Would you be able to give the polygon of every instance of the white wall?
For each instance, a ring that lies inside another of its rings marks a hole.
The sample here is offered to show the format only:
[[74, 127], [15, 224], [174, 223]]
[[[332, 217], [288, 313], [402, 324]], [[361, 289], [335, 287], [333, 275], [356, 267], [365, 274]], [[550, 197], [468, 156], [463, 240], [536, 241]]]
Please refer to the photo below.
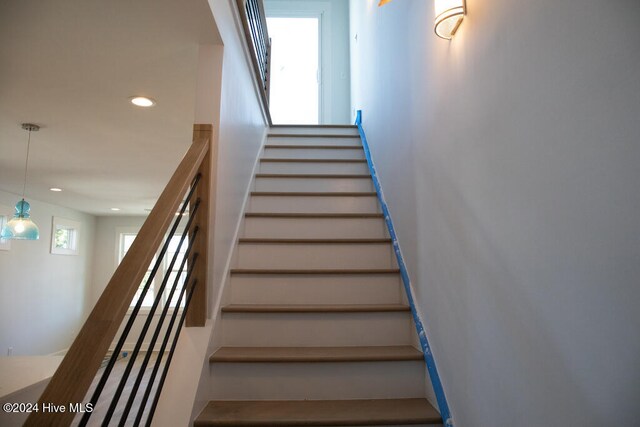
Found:
[[139, 230], [146, 219], [146, 216], [117, 216], [102, 216], [96, 217], [96, 226], [95, 241], [93, 255], [93, 268], [91, 295], [90, 308], [93, 308], [113, 274], [118, 264], [118, 258], [119, 232], [126, 230]]
[[[10, 251], [0, 251], [0, 354], [5, 357], [9, 347], [13, 347], [13, 355], [41, 355], [53, 353], [68, 348], [86, 317], [86, 306], [89, 296], [92, 262], [92, 244], [94, 233], [95, 217], [80, 212], [31, 199], [27, 199], [31, 206], [32, 219], [39, 227], [40, 239], [36, 241], [10, 241]], [[81, 222], [79, 255], [52, 255], [50, 251], [53, 216]], [[16, 195], [0, 191], [0, 205], [4, 207], [2, 214], [13, 216], [13, 207], [20, 197]]]
[[505, 426], [565, 426], [635, 425], [640, 414], [640, 342], [637, 338], [640, 327], [640, 191], [640, 129], [637, 121], [640, 116], [640, 3], [628, 1], [493, 1], [467, 0], [468, 14], [451, 43], [433, 35], [433, 2], [421, 0], [394, 1], [380, 9], [374, 0], [350, 1], [354, 107], [363, 109], [364, 125], [406, 260], [456, 425], [462, 427]]
[[[96, 219], [96, 235], [94, 249], [94, 272], [92, 282], [91, 301], [89, 309], [92, 310], [118, 265], [119, 234], [125, 232], [138, 232], [147, 218], [143, 216], [101, 216]], [[123, 347], [124, 351], [133, 351], [147, 318], [148, 310], [142, 309], [139, 313], [127, 337]], [[153, 317], [148, 331], [143, 340], [142, 351], [147, 349], [161, 316], [162, 308], [158, 307]], [[166, 332], [170, 316], [163, 321], [161, 332], [153, 350], [158, 352], [162, 339]], [[114, 348], [130, 316], [126, 313], [120, 328], [117, 332], [110, 348]], [[167, 286], [173, 286], [170, 281]], [[186, 224], [183, 219], [182, 225]]]
[[210, 0], [210, 5], [224, 45], [223, 50], [222, 78], [218, 146], [218, 160], [214, 246], [214, 269], [212, 301], [215, 305], [216, 293], [220, 286], [226, 279], [226, 267], [235, 242], [235, 235], [255, 163], [264, 138], [267, 124], [261, 110], [259, 97], [250, 64], [244, 54], [239, 24], [234, 20], [235, 0]]
[[[208, 0], [222, 40], [222, 77], [220, 91], [217, 170], [216, 199], [213, 251], [209, 255], [214, 268], [210, 286], [210, 310], [211, 320], [204, 329], [190, 327], [184, 331], [178, 344], [180, 351], [176, 353], [176, 364], [180, 363], [180, 367], [170, 370], [154, 421], [154, 426], [167, 426], [186, 425], [192, 415], [197, 415], [208, 400], [209, 363], [208, 356], [217, 344], [213, 338], [209, 346], [202, 346], [203, 332], [215, 331], [219, 314], [219, 306], [227, 280], [229, 264], [235, 241], [254, 166], [265, 137], [267, 122], [260, 105], [258, 87], [244, 46], [243, 31], [237, 18], [236, 0]], [[185, 405], [175, 405], [176, 398], [183, 398]], [[200, 377], [199, 385], [192, 380], [197, 369], [195, 378]], [[220, 55], [220, 49], [216, 47], [214, 56]]]
[[[216, 183], [212, 188], [216, 201], [211, 217], [214, 235], [209, 258], [210, 271], [209, 284], [209, 303], [211, 319], [204, 328], [187, 328], [182, 331], [172, 367], [169, 372], [154, 421], [154, 425], [161, 426], [185, 425], [192, 416], [192, 411], [197, 414], [208, 399], [208, 355], [215, 342], [209, 344], [208, 339], [217, 323], [219, 308], [228, 274], [229, 263], [254, 167], [266, 133], [266, 117], [261, 109], [258, 89], [249, 60], [244, 51], [241, 28], [234, 18], [235, 0], [209, 0], [215, 23], [222, 39], [223, 45], [201, 46], [199, 54], [198, 94], [195, 115], [195, 123], [212, 123], [214, 127], [214, 137], [217, 141], [217, 164]], [[98, 219], [98, 238], [105, 249], [96, 249], [96, 259], [113, 257], [115, 253], [115, 231], [117, 227], [141, 225], [144, 218], [108, 217]], [[98, 267], [95, 274], [94, 288], [101, 291], [116, 266], [110, 262], [111, 269]], [[140, 326], [138, 321], [133, 332]], [[179, 398], [181, 405], [174, 404]]]
[[278, 17], [284, 16], [322, 13], [321, 59], [322, 93], [323, 102], [322, 109], [323, 120], [321, 124], [350, 124], [350, 69], [349, 46], [349, 6], [347, 1], [341, 0], [264, 0], [266, 15]]
[[[123, 232], [138, 232], [147, 218], [143, 216], [101, 216], [96, 218], [96, 234], [94, 248], [94, 270], [92, 278], [91, 298], [89, 310], [93, 309], [118, 265], [119, 234]], [[133, 350], [147, 317], [142, 309], [124, 343], [124, 350], [129, 351]], [[150, 341], [162, 311], [159, 307], [156, 313], [143, 342], [143, 350]], [[120, 329], [116, 334], [111, 348], [112, 350], [119, 338], [123, 328], [130, 317], [126, 314]], [[162, 331], [166, 331], [167, 320]], [[159, 349], [159, 342], [155, 349]], [[160, 337], [165, 336], [163, 332]]]

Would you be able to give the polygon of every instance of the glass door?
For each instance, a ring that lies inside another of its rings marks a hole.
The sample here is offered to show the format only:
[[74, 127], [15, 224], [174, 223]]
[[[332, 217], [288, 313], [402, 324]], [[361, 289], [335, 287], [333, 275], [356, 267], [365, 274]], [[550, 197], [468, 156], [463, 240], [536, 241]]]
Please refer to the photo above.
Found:
[[270, 103], [270, 113], [274, 124], [319, 124], [320, 78], [319, 57], [320, 53], [319, 36], [319, 19], [312, 17], [268, 17], [267, 22], [269, 35], [272, 40]]

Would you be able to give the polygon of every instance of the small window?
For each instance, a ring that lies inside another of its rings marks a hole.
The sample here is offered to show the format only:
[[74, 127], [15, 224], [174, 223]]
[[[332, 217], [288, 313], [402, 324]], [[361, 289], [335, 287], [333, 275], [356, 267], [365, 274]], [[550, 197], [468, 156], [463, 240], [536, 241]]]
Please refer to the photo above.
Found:
[[[9, 216], [8, 216], [7, 212], [10, 212], [10, 209], [6, 207], [2, 206], [0, 206], [0, 230], [6, 225], [9, 220]], [[6, 251], [10, 250], [10, 240], [0, 239], [0, 250]]]
[[53, 217], [51, 244], [51, 253], [61, 255], [77, 255], [78, 253], [80, 225], [81, 226], [79, 222], [57, 217]]
[[[161, 309], [165, 304], [169, 303], [170, 307], [175, 307], [186, 276], [186, 266], [183, 272], [179, 277], [178, 276], [180, 266], [188, 246], [188, 236], [178, 251], [178, 247], [181, 236], [176, 234], [171, 240], [167, 251], [153, 280], [144, 298], [141, 306], [144, 308], [150, 308], [160, 288], [165, 275], [169, 275], [159, 306]], [[118, 262], [121, 262], [133, 243], [137, 235], [135, 232], [121, 232], [119, 235], [119, 253]], [[131, 303], [131, 307], [136, 305], [151, 274], [151, 270], [158, 259], [154, 257]], [[171, 301], [167, 302], [176, 277], [178, 278], [178, 285]], [[169, 271], [170, 264], [173, 257], [177, 251], [177, 256], [173, 268]], [[180, 307], [184, 306], [185, 297], [183, 296]]]

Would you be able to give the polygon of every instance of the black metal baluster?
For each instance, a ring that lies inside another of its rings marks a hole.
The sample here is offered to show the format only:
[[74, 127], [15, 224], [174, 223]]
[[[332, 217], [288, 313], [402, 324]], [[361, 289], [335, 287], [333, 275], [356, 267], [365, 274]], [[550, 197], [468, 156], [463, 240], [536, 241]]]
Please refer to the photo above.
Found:
[[262, 48], [263, 44], [263, 40], [261, 28], [261, 18], [257, 7], [256, 6], [255, 2], [249, 2], [248, 6], [250, 7], [252, 14], [252, 21], [251, 30], [254, 41], [254, 48], [256, 52], [258, 65], [259, 65], [261, 77], [264, 75], [265, 58], [264, 52]]
[[[181, 276], [183, 272], [193, 246], [194, 245], [190, 244], [184, 256], [168, 297], [167, 302], [163, 308], [157, 325], [156, 326], [146, 354], [143, 361], [128, 399], [120, 421], [119, 426], [124, 426], [128, 415], [132, 407], [139, 387], [143, 378], [157, 340], [160, 333], [173, 296], [178, 285]], [[196, 225], [194, 229], [192, 237], [195, 238], [199, 229]], [[187, 282], [191, 273], [193, 266], [188, 273], [185, 283]], [[176, 306], [175, 310], [179, 310], [179, 306]], [[196, 209], [191, 213], [194, 214]]]
[[258, 50], [259, 42], [257, 37], [256, 24], [256, 17], [253, 9], [249, 1], [246, 6], [247, 15], [251, 36], [253, 41], [252, 45], [258, 64], [261, 64], [261, 59], [259, 49]]
[[[89, 402], [95, 407], [98, 400], [107, 382], [124, 344], [127, 337], [135, 321], [146, 295], [168, 249], [171, 238], [174, 234], [195, 190], [196, 187], [202, 175], [198, 173], [192, 182], [188, 195], [182, 205], [178, 218], [174, 222], [166, 239], [159, 253], [150, 275], [135, 305], [123, 330], [106, 367]], [[93, 412], [85, 412], [82, 417], [79, 423], [79, 427], [85, 427]]]
[[[164, 338], [159, 351], [159, 356], [156, 361], [148, 383], [134, 423], [136, 427], [140, 422], [144, 414], [144, 410], [154, 384], [157, 373], [161, 364], [162, 358], [167, 346], [170, 337], [173, 330], [173, 326], [177, 317], [178, 310], [174, 310]], [[179, 305], [182, 301], [186, 289], [198, 257], [198, 253], [195, 253], [192, 259], [188, 274], [180, 291], [177, 304]], [[183, 312], [186, 312], [187, 304], [184, 305]]]
[[260, 11], [257, 2], [252, 0], [250, 3], [254, 13], [255, 21], [255, 28], [256, 36], [258, 40], [258, 45], [256, 46], [260, 52], [260, 64], [264, 63], [265, 55], [264, 48], [263, 50], [264, 44], [264, 34], [262, 25], [262, 21]]
[[[171, 348], [164, 366], [162, 374], [157, 387], [155, 395], [145, 426], [150, 427], [152, 419], [156, 409], [164, 382], [166, 378], [171, 361], [184, 323], [188, 307], [198, 281], [195, 279], [188, 293], [184, 309], [178, 324]], [[185, 289], [187, 284], [185, 283]]]
[[260, 12], [260, 8], [257, 1], [252, 1], [253, 7], [255, 9], [255, 13], [258, 18], [257, 21], [257, 30], [259, 38], [260, 43], [259, 47], [261, 51], [262, 55], [262, 59], [266, 64], [266, 43], [265, 30], [263, 25], [262, 16]]
[[[162, 297], [162, 292], [166, 286], [169, 276], [165, 274], [162, 282], [153, 304], [150, 310], [139, 337], [135, 345], [126, 367], [110, 404], [104, 419], [102, 425], [107, 426], [112, 417], [125, 386], [136, 359], [139, 352], [156, 310]], [[190, 226], [195, 217], [194, 215], [191, 215], [179, 242], [178, 249], [172, 258], [167, 271], [171, 271], [176, 262], [179, 251], [189, 231]], [[195, 203], [196, 209], [200, 202], [199, 198]], [[167, 238], [170, 240], [174, 235], [171, 235]]]

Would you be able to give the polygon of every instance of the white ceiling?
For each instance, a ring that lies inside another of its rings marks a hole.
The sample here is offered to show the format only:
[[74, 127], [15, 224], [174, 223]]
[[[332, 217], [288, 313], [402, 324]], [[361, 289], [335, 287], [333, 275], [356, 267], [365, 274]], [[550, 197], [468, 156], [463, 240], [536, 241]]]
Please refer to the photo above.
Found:
[[[0, 0], [0, 190], [21, 195], [27, 132], [21, 129], [21, 123], [29, 122], [41, 125], [41, 131], [32, 134], [30, 162], [26, 197], [73, 208], [96, 215], [111, 215], [110, 207], [121, 208], [120, 214], [144, 215], [153, 205], [190, 143], [194, 113], [198, 44], [217, 44], [221, 42], [206, 0], [59, 0], [53, 1], [17, 0]], [[158, 101], [155, 107], [144, 109], [131, 105], [127, 99], [134, 95], [146, 95]], [[49, 187], [61, 187], [64, 191], [60, 193], [49, 192]]]

